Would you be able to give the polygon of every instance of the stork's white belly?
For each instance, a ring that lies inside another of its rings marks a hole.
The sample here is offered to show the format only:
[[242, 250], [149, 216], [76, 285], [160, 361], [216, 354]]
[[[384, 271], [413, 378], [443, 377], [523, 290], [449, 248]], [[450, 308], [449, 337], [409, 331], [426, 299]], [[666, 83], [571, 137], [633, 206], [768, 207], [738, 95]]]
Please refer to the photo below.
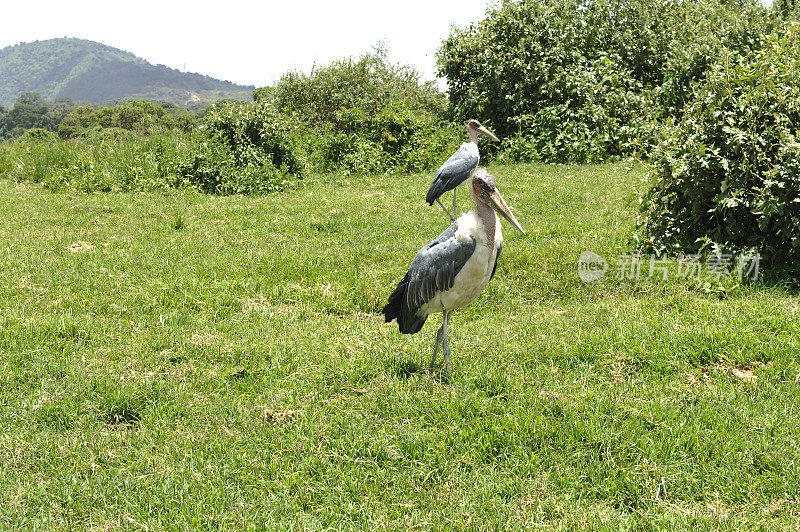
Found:
[[473, 210], [459, 217], [459, 236], [465, 238], [473, 237], [476, 241], [476, 246], [474, 251], [455, 278], [452, 288], [446, 291], [437, 291], [433, 298], [420, 308], [417, 315], [425, 315], [446, 310], [452, 310], [466, 306], [476, 299], [489, 283], [496, 261], [498, 248], [502, 241], [502, 233], [499, 219], [495, 219], [495, 232], [491, 240], [487, 237], [485, 228], [479, 217], [475, 215]]

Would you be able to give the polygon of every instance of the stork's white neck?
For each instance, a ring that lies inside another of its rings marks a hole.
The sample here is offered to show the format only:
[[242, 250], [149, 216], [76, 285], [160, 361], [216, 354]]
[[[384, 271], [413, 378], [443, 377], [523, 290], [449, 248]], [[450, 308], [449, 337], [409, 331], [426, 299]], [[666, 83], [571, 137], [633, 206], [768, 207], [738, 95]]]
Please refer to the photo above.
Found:
[[474, 143], [476, 146], [478, 142], [478, 134], [476, 129], [468, 127], [467, 129], [468, 129], [470, 136], [470, 142]]

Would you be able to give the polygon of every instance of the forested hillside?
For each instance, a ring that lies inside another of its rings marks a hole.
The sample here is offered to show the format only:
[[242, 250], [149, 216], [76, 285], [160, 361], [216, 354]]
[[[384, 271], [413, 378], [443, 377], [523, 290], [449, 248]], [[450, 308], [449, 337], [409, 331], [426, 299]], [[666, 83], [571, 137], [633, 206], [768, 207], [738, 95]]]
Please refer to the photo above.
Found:
[[36, 92], [49, 101], [66, 97], [77, 101], [102, 102], [124, 98], [135, 98], [164, 101], [180, 105], [192, 102], [225, 99], [249, 99], [254, 87], [243, 86], [194, 73], [186, 73], [160, 65], [153, 65], [128, 52], [88, 40], [68, 38], [60, 38], [8, 46], [0, 51], [0, 105], [11, 106], [22, 93]]

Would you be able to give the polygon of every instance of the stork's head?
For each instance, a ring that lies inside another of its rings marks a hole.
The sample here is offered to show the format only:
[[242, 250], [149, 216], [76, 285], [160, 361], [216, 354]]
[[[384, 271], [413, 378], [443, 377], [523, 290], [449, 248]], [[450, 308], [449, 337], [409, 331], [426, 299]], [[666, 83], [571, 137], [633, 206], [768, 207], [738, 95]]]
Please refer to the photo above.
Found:
[[476, 140], [478, 135], [483, 135], [487, 136], [497, 142], [500, 140], [494, 135], [479, 122], [474, 119], [470, 119], [467, 123], [467, 128], [472, 138], [473, 136]]
[[480, 167], [472, 172], [472, 183], [473, 191], [477, 200], [489, 206], [511, 223], [513, 227], [519, 231], [524, 235], [525, 233], [501, 195], [498, 189], [496, 179], [484, 168]]

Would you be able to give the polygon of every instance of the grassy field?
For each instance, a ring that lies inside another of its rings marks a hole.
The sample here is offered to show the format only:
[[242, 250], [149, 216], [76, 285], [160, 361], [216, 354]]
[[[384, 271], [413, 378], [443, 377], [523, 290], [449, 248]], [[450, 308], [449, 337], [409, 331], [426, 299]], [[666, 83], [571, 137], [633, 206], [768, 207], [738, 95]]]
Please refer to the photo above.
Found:
[[[418, 249], [446, 226], [445, 215], [422, 202], [430, 176], [377, 177], [310, 183], [294, 191], [260, 197], [215, 197], [198, 194], [55, 194], [0, 179], [0, 498], [0, 528], [55, 529], [449, 529], [635, 530], [658, 529], [735, 530], [746, 528], [797, 530], [800, 517], [800, 335], [798, 295], [778, 287], [707, 285], [670, 274], [668, 280], [616, 279], [613, 258], [627, 253], [645, 170], [620, 165], [491, 167], [527, 236], [504, 225], [506, 240], [497, 274], [483, 296], [452, 319], [453, 376], [450, 384], [424, 373], [441, 316], [433, 316], [420, 334], [408, 337], [382, 321], [379, 310]], [[610, 276], [587, 285], [579, 279], [574, 261], [588, 249], [612, 262]]]

